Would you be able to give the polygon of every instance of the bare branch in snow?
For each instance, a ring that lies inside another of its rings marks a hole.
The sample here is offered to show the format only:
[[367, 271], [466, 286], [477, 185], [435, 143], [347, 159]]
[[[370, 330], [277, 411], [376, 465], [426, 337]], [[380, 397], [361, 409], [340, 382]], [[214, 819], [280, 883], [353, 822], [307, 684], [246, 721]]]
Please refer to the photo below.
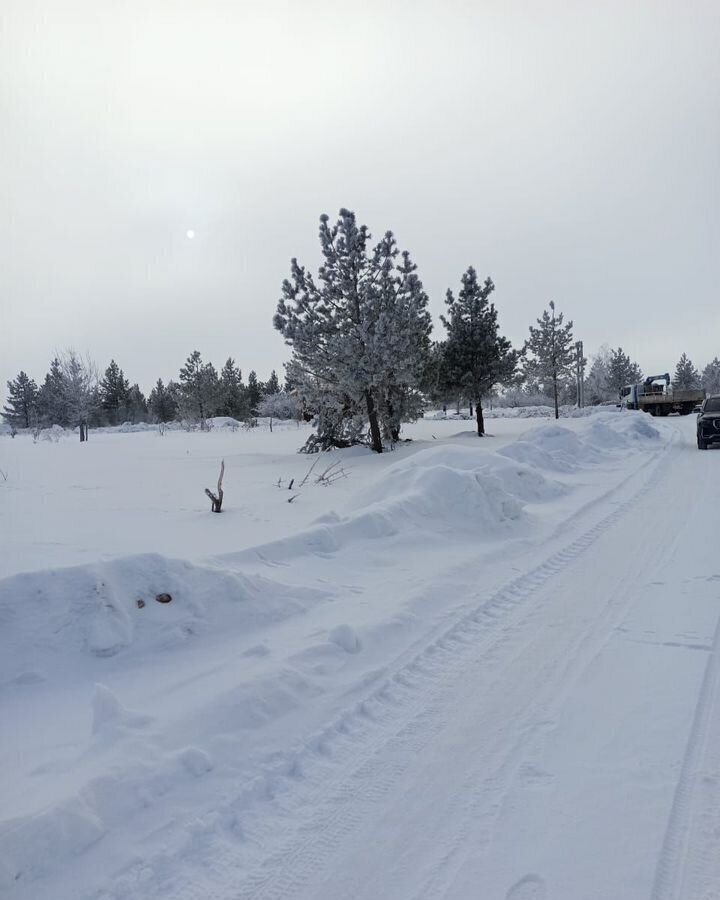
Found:
[[312, 473], [314, 469], [319, 461], [320, 457], [317, 457], [302, 480], [299, 485], [299, 487], [303, 487]]
[[347, 477], [347, 474], [341, 466], [341, 461], [338, 460], [326, 468], [316, 479], [315, 483], [327, 486], [340, 479]]
[[222, 484], [224, 473], [224, 458], [221, 462], [220, 472], [217, 485], [217, 495], [206, 488], [205, 492], [211, 501], [211, 511], [218, 513], [222, 512], [223, 494]]

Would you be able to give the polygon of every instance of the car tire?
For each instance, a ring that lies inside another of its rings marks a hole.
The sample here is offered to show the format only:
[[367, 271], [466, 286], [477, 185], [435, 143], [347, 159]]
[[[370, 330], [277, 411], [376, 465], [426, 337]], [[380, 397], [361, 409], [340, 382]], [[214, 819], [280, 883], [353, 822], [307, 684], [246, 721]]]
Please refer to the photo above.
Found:
[[708, 442], [704, 440], [698, 435], [697, 439], [697, 443], [698, 449], [703, 450], [707, 450], [708, 448]]

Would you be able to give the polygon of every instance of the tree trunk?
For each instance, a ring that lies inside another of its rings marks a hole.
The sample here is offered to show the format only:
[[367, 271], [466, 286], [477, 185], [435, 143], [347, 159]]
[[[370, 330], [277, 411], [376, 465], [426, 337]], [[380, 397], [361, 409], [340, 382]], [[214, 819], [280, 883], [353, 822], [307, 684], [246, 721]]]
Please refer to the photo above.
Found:
[[371, 437], [371, 449], [378, 453], [382, 453], [382, 438], [378, 419], [377, 410], [372, 395], [370, 391], [366, 391], [366, 399]]
[[555, 375], [553, 378], [554, 401], [555, 411], [555, 419], [558, 420], [559, 416], [558, 393], [557, 378]]
[[475, 408], [476, 412], [477, 428], [478, 436], [485, 436], [484, 421], [483, 412], [482, 407], [481, 400], [477, 399]]
[[473, 405], [472, 401], [469, 401], [469, 415], [472, 419], [473, 413]]
[[394, 407], [389, 401], [387, 405], [387, 410], [389, 426], [389, 435], [392, 442], [395, 443], [399, 443], [400, 425], [394, 423]]

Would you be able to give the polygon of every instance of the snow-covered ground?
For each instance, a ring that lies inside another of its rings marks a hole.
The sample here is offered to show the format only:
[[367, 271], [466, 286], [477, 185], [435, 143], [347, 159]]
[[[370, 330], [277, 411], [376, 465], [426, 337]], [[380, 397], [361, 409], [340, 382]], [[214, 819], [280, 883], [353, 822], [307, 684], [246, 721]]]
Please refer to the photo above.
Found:
[[[572, 900], [707, 900], [720, 885], [720, 652], [719, 451], [697, 452], [692, 419], [661, 420], [610, 410], [557, 423], [511, 417], [488, 420], [489, 438], [474, 438], [469, 422], [425, 419], [407, 430], [414, 440], [381, 457], [359, 450], [308, 458], [294, 452], [307, 436], [304, 426], [189, 432], [92, 433], [89, 442], [0, 438], [0, 893], [14, 900], [201, 900], [230, 898]], [[224, 513], [213, 515], [202, 489], [214, 487], [221, 457], [226, 462]], [[324, 485], [317, 477], [333, 463], [345, 477]]]

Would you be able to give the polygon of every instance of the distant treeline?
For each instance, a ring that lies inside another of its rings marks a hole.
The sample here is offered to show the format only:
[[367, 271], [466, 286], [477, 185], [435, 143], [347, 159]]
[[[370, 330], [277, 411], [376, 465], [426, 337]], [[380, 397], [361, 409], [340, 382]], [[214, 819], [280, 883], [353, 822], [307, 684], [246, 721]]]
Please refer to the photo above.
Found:
[[[474, 408], [479, 436], [484, 434], [483, 403], [554, 406], [556, 418], [560, 404], [616, 402], [623, 386], [643, 380], [642, 370], [621, 348], [602, 347], [589, 365], [568, 321], [551, 300], [532, 326], [523, 345], [515, 349], [500, 331], [492, 279], [481, 280], [472, 265], [461, 275], [459, 292], [446, 291], [443, 339], [434, 342], [427, 296], [408, 253], [400, 251], [391, 231], [373, 245], [367, 227], [357, 223], [354, 213], [343, 209], [334, 224], [323, 214], [319, 231], [322, 261], [316, 278], [293, 258], [290, 277], [283, 282], [273, 324], [292, 351], [283, 387], [274, 371], [263, 384], [251, 370], [246, 384], [233, 359], [228, 359], [220, 372], [193, 350], [175, 379], [165, 384], [159, 379], [147, 399], [113, 360], [101, 376], [93, 362], [69, 350], [53, 360], [40, 388], [24, 371], [8, 383], [8, 398], [3, 417], [14, 427], [30, 428], [56, 424], [73, 427], [84, 426], [181, 420], [203, 423], [218, 414], [244, 420], [260, 415], [313, 419], [316, 429], [304, 449], [313, 450], [367, 443], [377, 452], [399, 440], [402, 424], [417, 418], [429, 404]], [[677, 388], [704, 387], [708, 393], [720, 393], [720, 360], [716, 357], [700, 373], [684, 353], [676, 365], [673, 382]]]
[[137, 383], [131, 384], [118, 364], [113, 359], [102, 374], [90, 358], [69, 350], [54, 358], [40, 386], [23, 371], [8, 383], [8, 400], [2, 411], [6, 422], [16, 428], [32, 429], [58, 425], [65, 427], [117, 425], [125, 423], [164, 423], [181, 420], [203, 423], [213, 416], [227, 416], [240, 420], [249, 420], [267, 409], [267, 414], [280, 415], [286, 411], [291, 416], [294, 408], [289, 395], [290, 384], [281, 385], [274, 369], [266, 382], [259, 381], [255, 371], [250, 371], [245, 383], [240, 369], [230, 357], [218, 373], [212, 362], [204, 362], [199, 351], [193, 351], [180, 370], [177, 380], [158, 380], [148, 396], [144, 395]]

